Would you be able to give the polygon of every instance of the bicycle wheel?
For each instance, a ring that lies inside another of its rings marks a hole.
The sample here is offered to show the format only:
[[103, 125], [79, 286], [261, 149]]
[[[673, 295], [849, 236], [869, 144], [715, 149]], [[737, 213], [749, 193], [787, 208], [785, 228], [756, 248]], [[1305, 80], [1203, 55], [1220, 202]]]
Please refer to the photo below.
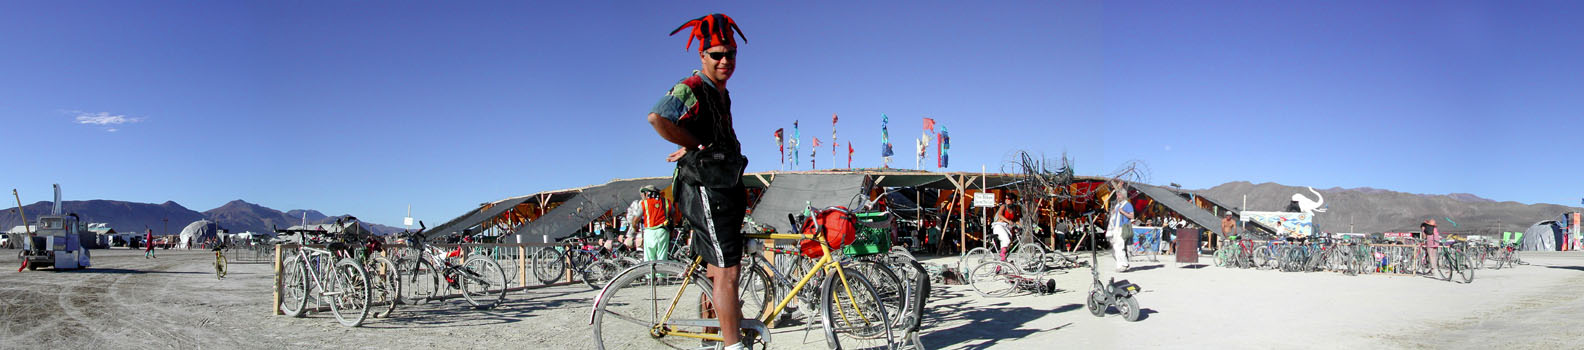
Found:
[[757, 260], [750, 259], [738, 265], [742, 267], [739, 282], [739, 300], [741, 305], [741, 311], [744, 318], [762, 319], [779, 299], [777, 297], [777, 287], [766, 271], [767, 267], [759, 264]]
[[1080, 266], [1080, 262], [1072, 256], [1062, 252], [1059, 250], [1043, 250], [1043, 259], [1047, 264], [1046, 266], [1048, 270], [1051, 266], [1058, 267], [1075, 267]]
[[898, 259], [888, 264], [909, 287], [910, 303], [906, 317], [901, 324], [900, 331], [917, 331], [920, 326], [923, 315], [923, 310], [927, 301], [931, 283], [928, 273], [921, 263], [914, 260], [902, 260]]
[[1047, 267], [1044, 260], [1045, 253], [1042, 247], [1037, 244], [1025, 243], [1027, 244], [1021, 244], [1006, 258], [1023, 272], [1030, 274], [1037, 274], [1044, 271]]
[[1252, 258], [1255, 268], [1267, 270], [1273, 269], [1275, 265], [1272, 253], [1269, 247], [1259, 247], [1254, 250], [1254, 255]]
[[544, 285], [552, 284], [561, 279], [565, 274], [567, 267], [561, 253], [554, 248], [548, 247], [543, 247], [535, 249], [531, 256], [534, 277]]
[[1508, 256], [1505, 248], [1500, 248], [1491, 254], [1494, 260], [1492, 269], [1500, 270], [1508, 260]]
[[1474, 257], [1463, 253], [1456, 254], [1458, 258], [1456, 262], [1461, 265], [1458, 268], [1457, 272], [1463, 283], [1471, 283], [1474, 278], [1475, 269], [1470, 261]]
[[282, 265], [281, 282], [281, 302], [280, 309], [286, 315], [293, 317], [300, 317], [304, 314], [309, 290], [308, 274], [305, 266], [295, 252], [288, 252], [284, 258]]
[[215, 266], [216, 268], [217, 279], [222, 279], [226, 276], [227, 272], [228, 265], [226, 260], [223, 254], [217, 254]]
[[339, 322], [344, 326], [353, 327], [359, 326], [365, 320], [369, 313], [370, 291], [368, 276], [365, 269], [353, 259], [343, 259], [334, 265], [334, 273], [331, 278], [330, 285], [324, 295], [329, 299], [332, 311]]
[[1437, 254], [1435, 261], [1435, 274], [1441, 279], [1447, 281], [1451, 281], [1453, 265], [1456, 263], [1450, 254]]
[[1434, 250], [1425, 250], [1425, 254], [1420, 257], [1420, 274], [1433, 277], [1437, 274], [1436, 265], [1441, 259], [1436, 259], [1435, 254], [1439, 254]]
[[867, 277], [874, 286], [883, 303], [886, 314], [886, 318], [892, 322], [891, 327], [901, 329], [911, 306], [909, 291], [905, 283], [889, 266], [873, 261], [858, 261], [849, 267]]
[[1009, 263], [997, 261], [991, 261], [977, 266], [969, 275], [969, 281], [972, 288], [983, 296], [992, 297], [1006, 296], [1016, 290], [1015, 274], [1019, 271]]
[[680, 322], [661, 325], [660, 320], [668, 315], [671, 321], [684, 321], [714, 318], [704, 306], [711, 301], [712, 287], [701, 272], [696, 271], [690, 276], [684, 276], [687, 265], [670, 261], [655, 261], [644, 263], [624, 271], [596, 296], [592, 320], [595, 349], [701, 349], [700, 339], [677, 336], [668, 336], [669, 332], [705, 333], [705, 326]]
[[388, 317], [394, 310], [401, 297], [400, 286], [401, 288], [400, 276], [395, 264], [386, 258], [376, 256], [369, 260], [365, 268], [369, 275], [371, 290], [371, 303], [376, 309], [372, 316], [378, 318]]
[[894, 337], [880, 296], [869, 279], [852, 269], [844, 269], [841, 274], [828, 273], [820, 288], [821, 302], [821, 317], [829, 347], [835, 349], [894, 349]]
[[403, 284], [399, 289], [403, 303], [413, 305], [423, 303], [439, 295], [441, 283], [440, 271], [435, 268], [430, 261], [415, 256], [410, 258], [401, 258], [398, 264], [398, 270], [402, 277], [398, 280]]
[[603, 288], [605, 284], [614, 278], [622, 270], [620, 265], [611, 259], [604, 259], [589, 264], [581, 270], [580, 277], [585, 285], [597, 290]]
[[1218, 267], [1229, 267], [1233, 260], [1231, 254], [1233, 250], [1231, 249], [1226, 249], [1223, 245], [1223, 249], [1217, 249], [1214, 254], [1214, 265]]
[[485, 309], [494, 307], [503, 300], [507, 285], [506, 278], [503, 270], [498, 263], [487, 257], [476, 256], [467, 260], [457, 271], [463, 296], [469, 303], [478, 308]]
[[1482, 247], [1474, 247], [1472, 252], [1469, 253], [1472, 263], [1471, 269], [1480, 269], [1485, 268], [1487, 260], [1489, 256], [1489, 250]]
[[973, 269], [985, 262], [990, 261], [997, 260], [997, 255], [988, 249], [983, 247], [971, 249], [960, 258], [958, 264], [958, 270], [961, 274], [966, 275]]

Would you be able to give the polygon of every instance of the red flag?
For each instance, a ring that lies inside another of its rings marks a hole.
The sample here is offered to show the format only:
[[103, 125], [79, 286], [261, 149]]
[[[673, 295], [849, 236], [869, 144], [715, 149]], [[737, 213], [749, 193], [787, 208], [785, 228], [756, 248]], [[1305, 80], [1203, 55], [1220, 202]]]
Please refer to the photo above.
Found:
[[813, 147], [820, 147], [821, 143], [821, 141], [816, 137], [814, 138], [813, 139]]
[[785, 158], [784, 145], [783, 139], [784, 135], [783, 129], [779, 128], [774, 132], [774, 136], [781, 156], [781, 161], [784, 165]]
[[935, 121], [931, 118], [924, 118], [923, 121], [923, 129], [932, 131], [934, 129], [935, 125]]
[[852, 146], [850, 141], [849, 140], [847, 147], [848, 145], [848, 169], [852, 168], [852, 156], [854, 152], [854, 150]]
[[833, 125], [837, 123], [838, 119], [838, 118], [837, 114], [833, 113], [832, 117], [832, 121]]

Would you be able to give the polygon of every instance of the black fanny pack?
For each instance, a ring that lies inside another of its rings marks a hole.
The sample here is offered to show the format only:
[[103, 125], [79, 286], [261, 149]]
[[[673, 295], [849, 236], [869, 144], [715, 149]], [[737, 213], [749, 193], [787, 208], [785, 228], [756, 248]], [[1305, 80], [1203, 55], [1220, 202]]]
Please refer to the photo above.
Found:
[[741, 184], [741, 177], [748, 162], [747, 158], [741, 154], [706, 150], [702, 151], [688, 152], [678, 160], [678, 180], [685, 183], [710, 188], [718, 188], [733, 187]]

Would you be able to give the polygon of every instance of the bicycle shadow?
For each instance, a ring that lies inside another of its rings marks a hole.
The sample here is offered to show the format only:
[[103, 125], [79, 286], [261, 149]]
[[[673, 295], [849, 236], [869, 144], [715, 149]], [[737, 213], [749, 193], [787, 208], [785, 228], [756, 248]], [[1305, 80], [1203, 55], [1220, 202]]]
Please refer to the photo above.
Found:
[[1129, 268], [1124, 272], [1135, 272], [1151, 270], [1156, 269], [1162, 268], [1166, 265], [1160, 264], [1158, 265], [1134, 266]]
[[[580, 285], [551, 287], [508, 292], [503, 300], [492, 308], [482, 309], [474, 307], [461, 298], [429, 301], [414, 305], [408, 304], [398, 306], [391, 317], [379, 319], [385, 322], [366, 323], [363, 327], [395, 329], [449, 327], [468, 327], [515, 323], [540, 317], [546, 312], [565, 312], [559, 310], [582, 309], [588, 307], [591, 300], [587, 295], [589, 290]], [[568, 289], [559, 287], [573, 287]]]
[[1551, 269], [1561, 269], [1579, 271], [1584, 272], [1584, 266], [1561, 266], [1545, 265], [1541, 266]]
[[[953, 302], [927, 304], [920, 340], [931, 347], [965, 349], [981, 349], [992, 348], [1004, 339], [1018, 339], [1040, 332], [1058, 330], [1067, 327], [1070, 323], [1049, 329], [1032, 329], [1022, 328], [1028, 323], [1051, 314], [1068, 312], [1084, 308], [1079, 304], [1067, 304], [1048, 310], [1025, 307], [1012, 307], [1008, 301], [986, 305], [966, 297], [965, 293], [935, 286], [930, 299], [939, 300], [959, 300]], [[947, 328], [936, 328], [939, 324], [966, 322]]]
[[213, 271], [204, 272], [182, 271], [167, 271], [145, 270], [136, 270], [116, 268], [91, 268], [67, 270], [60, 270], [55, 272], [60, 273], [93, 273], [116, 274], [129, 274], [133, 275], [150, 274], [202, 274], [215, 275]]

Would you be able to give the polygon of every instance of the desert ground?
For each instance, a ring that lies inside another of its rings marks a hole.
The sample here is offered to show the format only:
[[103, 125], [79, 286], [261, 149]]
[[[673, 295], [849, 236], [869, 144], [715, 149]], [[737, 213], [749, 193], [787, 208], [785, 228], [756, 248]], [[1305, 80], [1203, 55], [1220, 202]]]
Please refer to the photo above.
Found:
[[[1145, 287], [1138, 299], [1145, 317], [1130, 323], [1113, 314], [1099, 319], [1082, 308], [1091, 273], [1085, 267], [1048, 274], [1062, 291], [1051, 295], [1022, 294], [986, 299], [964, 285], [934, 285], [920, 339], [930, 349], [1120, 348], [1347, 349], [1547, 349], [1584, 347], [1584, 333], [1574, 324], [1584, 304], [1584, 252], [1528, 253], [1523, 256], [1531, 265], [1499, 270], [1479, 270], [1473, 283], [1461, 284], [1421, 277], [1373, 275], [1353, 276], [1322, 272], [1299, 273], [1221, 268], [1200, 264], [1134, 262], [1129, 273], [1115, 274], [1108, 254], [1100, 254], [1101, 277], [1119, 276]], [[232, 263], [230, 277], [220, 281], [213, 273], [210, 251], [160, 250], [157, 259], [143, 259], [141, 250], [94, 250], [94, 267], [74, 272], [0, 270], [0, 348], [145, 349], [249, 349], [530, 348], [565, 349], [589, 348], [592, 332], [586, 320], [596, 291], [577, 283], [509, 293], [505, 304], [491, 310], [475, 310], [456, 300], [401, 307], [389, 318], [372, 318], [359, 328], [341, 327], [329, 313], [313, 313], [301, 318], [271, 315], [271, 267], [264, 263]], [[826, 347], [817, 330], [805, 337], [801, 327], [776, 329], [774, 349], [816, 349]], [[953, 264], [957, 257], [921, 257], [926, 263]]]

